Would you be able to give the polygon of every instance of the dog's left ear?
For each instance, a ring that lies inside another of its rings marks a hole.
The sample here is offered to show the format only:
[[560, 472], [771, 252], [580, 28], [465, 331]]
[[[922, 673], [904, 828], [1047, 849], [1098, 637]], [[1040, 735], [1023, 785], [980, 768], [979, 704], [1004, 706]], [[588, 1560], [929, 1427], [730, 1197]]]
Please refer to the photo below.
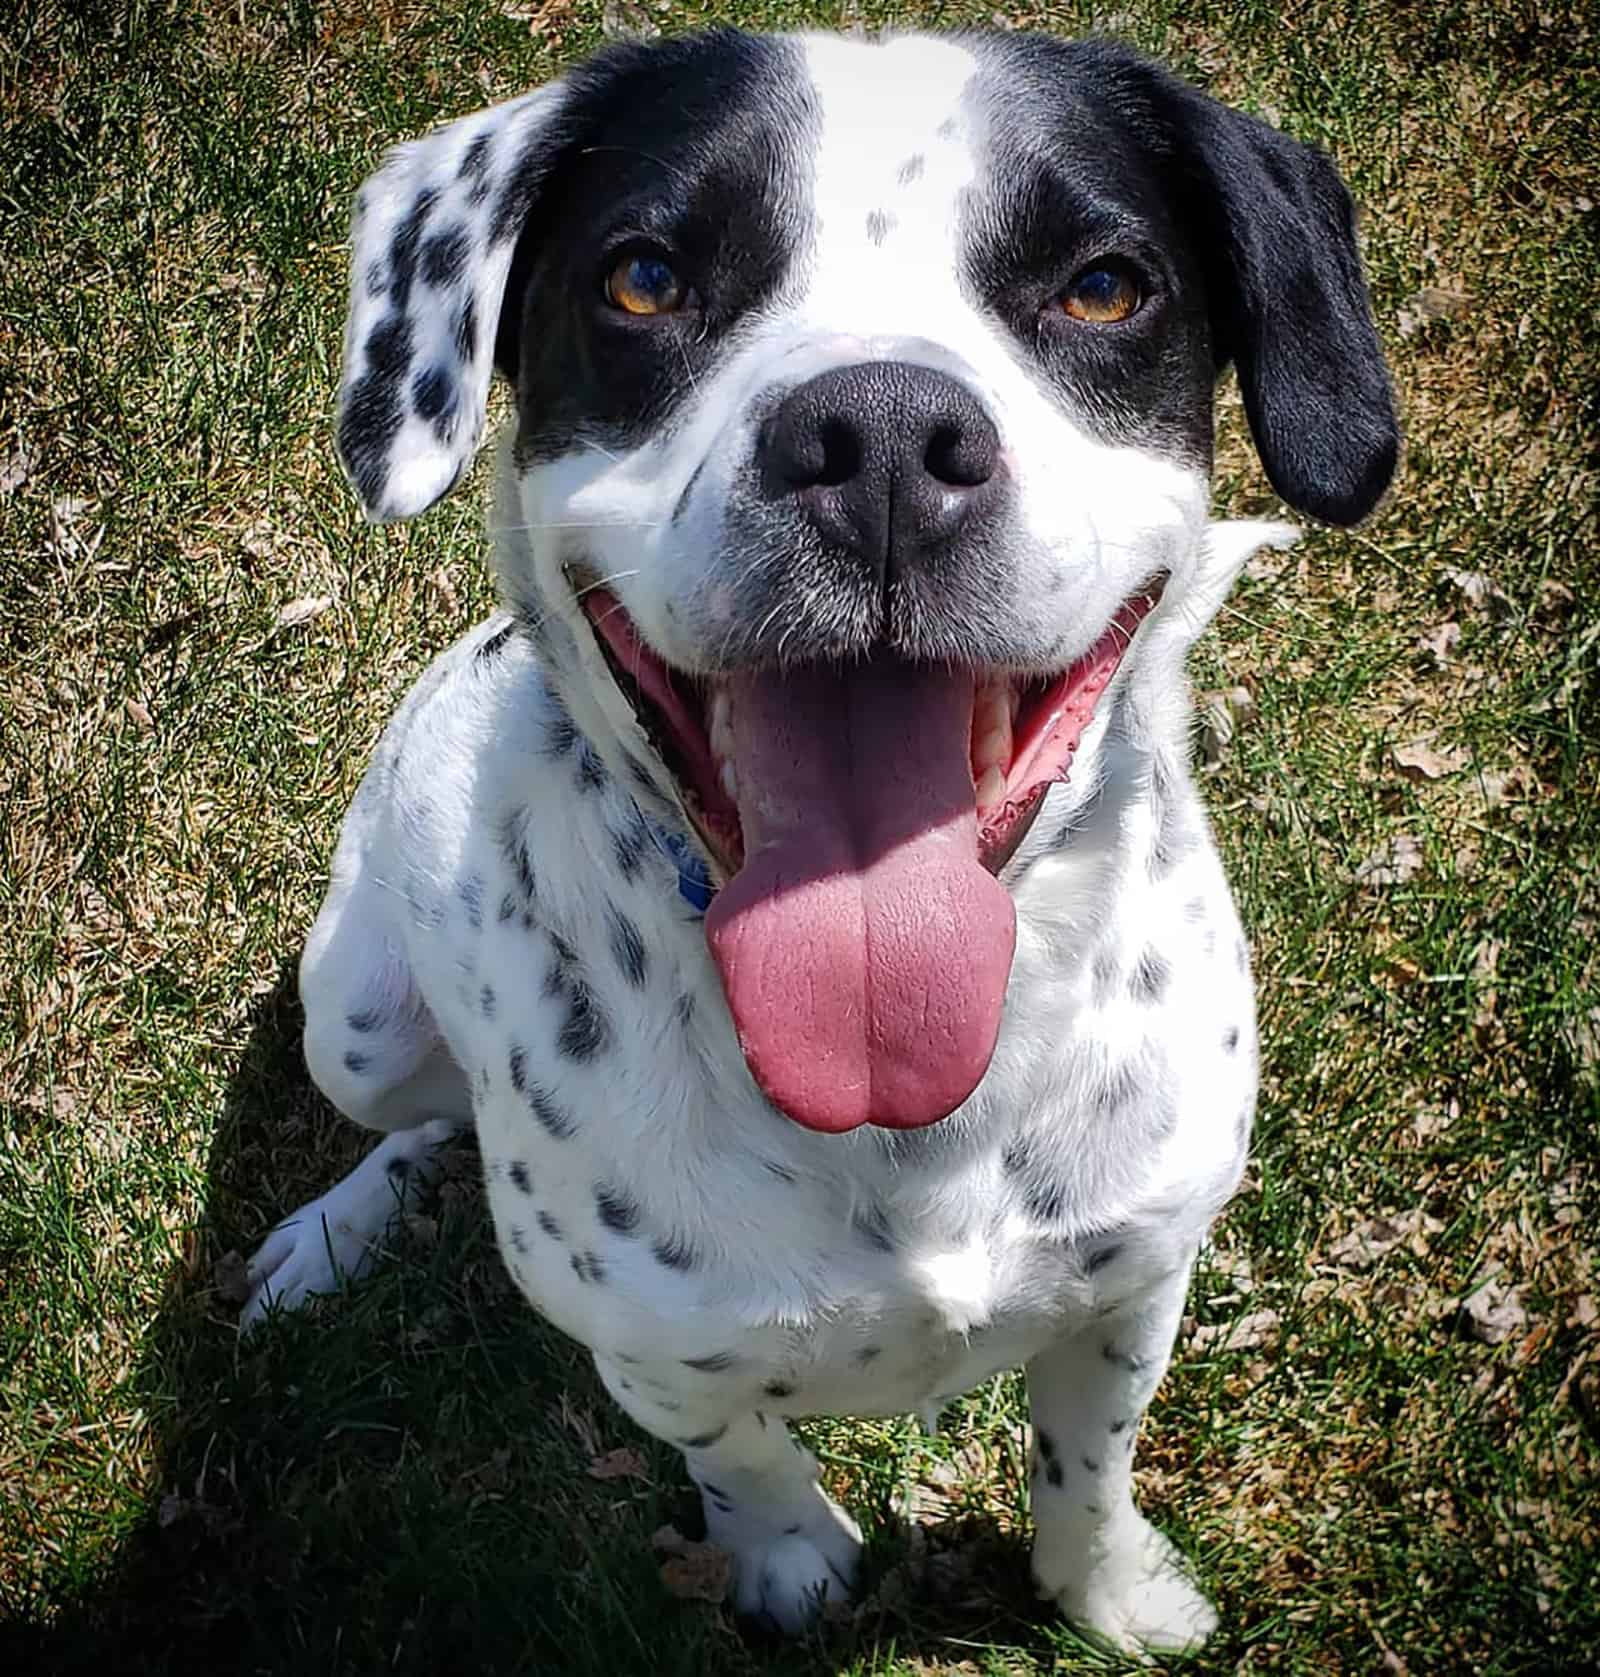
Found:
[[501, 307], [516, 241], [557, 150], [566, 90], [559, 80], [515, 100], [442, 127], [423, 139], [397, 147], [358, 193], [352, 235], [352, 274], [337, 428], [339, 454], [368, 518], [378, 522], [414, 517], [447, 493], [469, 465], [481, 438]]
[[1206, 272], [1218, 366], [1234, 362], [1253, 435], [1270, 481], [1290, 507], [1334, 524], [1352, 525], [1371, 511], [1393, 478], [1400, 433], [1388, 373], [1372, 318], [1356, 239], [1353, 203], [1328, 156], [1163, 75], [1177, 161]]

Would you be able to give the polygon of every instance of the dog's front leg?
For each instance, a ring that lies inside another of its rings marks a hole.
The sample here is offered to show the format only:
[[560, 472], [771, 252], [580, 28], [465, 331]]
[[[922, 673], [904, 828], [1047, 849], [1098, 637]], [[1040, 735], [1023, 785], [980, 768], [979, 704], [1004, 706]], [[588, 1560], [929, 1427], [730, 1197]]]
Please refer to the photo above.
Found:
[[648, 1371], [596, 1357], [597, 1370], [617, 1403], [645, 1430], [682, 1450], [691, 1477], [701, 1491], [708, 1540], [731, 1553], [735, 1566], [735, 1607], [741, 1615], [765, 1619], [787, 1634], [802, 1632], [815, 1618], [824, 1601], [849, 1597], [863, 1543], [858, 1525], [820, 1486], [816, 1459], [795, 1440], [783, 1420], [752, 1410], [721, 1421], [691, 1402], [670, 1398], [664, 1404], [652, 1397]]
[[1135, 1508], [1132, 1497], [1132, 1455], [1139, 1421], [1165, 1370], [1186, 1296], [1188, 1263], [1155, 1285], [1041, 1354], [1026, 1366], [1035, 1445], [1030, 1484], [1037, 1533], [1032, 1567], [1040, 1588], [1068, 1617], [1124, 1649], [1172, 1652], [1200, 1644], [1216, 1625], [1216, 1613], [1191, 1580], [1176, 1550]]

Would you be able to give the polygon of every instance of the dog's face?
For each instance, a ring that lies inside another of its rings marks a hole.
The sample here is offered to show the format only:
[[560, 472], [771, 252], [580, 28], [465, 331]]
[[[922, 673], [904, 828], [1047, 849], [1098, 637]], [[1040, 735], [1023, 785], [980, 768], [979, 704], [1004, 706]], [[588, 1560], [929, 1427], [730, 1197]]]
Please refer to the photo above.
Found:
[[1186, 644], [1220, 598], [1205, 532], [1214, 382], [1233, 361], [1268, 475], [1292, 506], [1341, 523], [1364, 516], [1388, 483], [1398, 442], [1387, 380], [1365, 302], [1348, 199], [1326, 159], [1115, 48], [1026, 38], [768, 39], [723, 32], [657, 46], [613, 48], [549, 87], [402, 149], [361, 197], [339, 443], [371, 515], [407, 517], [450, 488], [475, 449], [492, 359], [515, 385], [518, 415], [502, 580], [544, 642], [578, 722], [602, 744], [654, 759], [722, 881], [707, 930], [750, 1067], [776, 1106], [814, 1128], [931, 1122], [961, 1104], [988, 1065], [1013, 951], [1012, 903], [994, 876], [1104, 716], [1103, 697], [1169, 624], [1168, 649]]

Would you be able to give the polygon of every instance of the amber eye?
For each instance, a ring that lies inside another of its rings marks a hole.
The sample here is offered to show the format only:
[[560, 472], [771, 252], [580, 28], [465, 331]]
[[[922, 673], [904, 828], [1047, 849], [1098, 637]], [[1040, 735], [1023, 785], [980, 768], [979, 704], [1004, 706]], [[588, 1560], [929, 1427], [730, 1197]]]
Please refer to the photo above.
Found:
[[1137, 278], [1131, 270], [1118, 264], [1086, 268], [1074, 277], [1060, 297], [1060, 305], [1067, 314], [1077, 320], [1094, 323], [1114, 323], [1126, 319], [1136, 311], [1143, 300]]
[[687, 292], [667, 261], [653, 255], [636, 253], [621, 257], [608, 274], [605, 287], [607, 299], [613, 306], [633, 315], [643, 316], [670, 313], [682, 307]]

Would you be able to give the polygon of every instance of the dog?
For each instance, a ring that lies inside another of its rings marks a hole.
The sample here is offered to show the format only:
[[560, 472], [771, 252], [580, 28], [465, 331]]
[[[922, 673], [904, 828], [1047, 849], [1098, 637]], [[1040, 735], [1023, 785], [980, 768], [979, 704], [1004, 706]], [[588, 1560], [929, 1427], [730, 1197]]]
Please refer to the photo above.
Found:
[[359, 1273], [460, 1128], [475, 1127], [503, 1262], [536, 1309], [588, 1348], [610, 1396], [643, 1430], [682, 1449], [713, 1541], [733, 1554], [735, 1606], [793, 1633], [851, 1588], [862, 1538], [785, 1424], [801, 1414], [923, 1412], [1018, 1364], [1029, 1384], [1035, 1581], [1064, 1614], [1123, 1649], [1191, 1647], [1215, 1626], [1214, 1609], [1130, 1496], [1135, 1432], [1170, 1355], [1197, 1246], [1241, 1178], [1252, 1123], [1257, 1050], [1248, 950], [1188, 767], [1185, 657], [1251, 552], [1294, 539], [1290, 525], [1208, 520], [1215, 382], [1232, 365], [1266, 475], [1291, 509], [1339, 525], [1367, 515], [1392, 478], [1399, 432], [1344, 188], [1325, 155], [1220, 104], [1118, 45], [1011, 34], [759, 37], [730, 30], [606, 49], [547, 86], [398, 148], [358, 192], [337, 447], [370, 519], [417, 516], [456, 485], [479, 445], [492, 369], [510, 380], [517, 415], [498, 457], [493, 558], [505, 608], [434, 661], [390, 722], [346, 819], [300, 970], [309, 1071], [336, 1108], [386, 1137], [345, 1180], [272, 1231], [251, 1264], [247, 1327]]

